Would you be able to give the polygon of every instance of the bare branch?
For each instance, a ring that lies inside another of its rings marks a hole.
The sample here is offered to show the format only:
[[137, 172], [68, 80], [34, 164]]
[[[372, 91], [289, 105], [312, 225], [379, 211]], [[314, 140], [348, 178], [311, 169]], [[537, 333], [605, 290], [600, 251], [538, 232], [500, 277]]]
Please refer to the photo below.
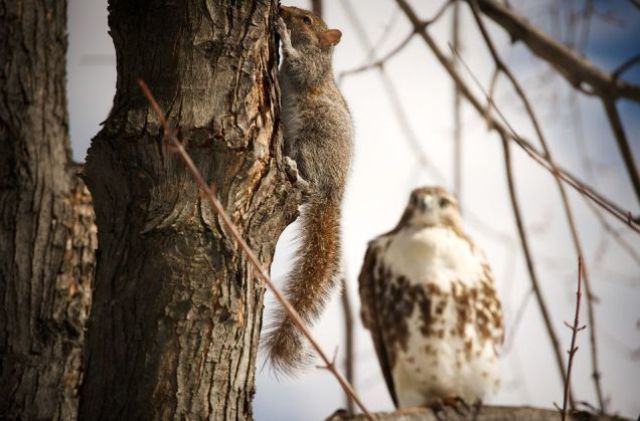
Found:
[[[488, 121], [490, 128], [512, 140], [528, 154], [536, 162], [552, 173], [557, 173], [563, 181], [625, 224], [636, 233], [640, 233], [640, 224], [635, 221], [631, 212], [623, 209], [562, 168], [549, 162], [530, 142], [518, 135], [497, 108], [496, 110], [504, 124], [489, 116]], [[441, 64], [459, 87], [462, 94], [481, 116], [485, 114], [486, 109], [478, 98], [473, 94], [468, 86], [455, 69], [451, 66], [451, 62], [439, 48], [427, 30], [419, 28], [420, 20], [406, 0], [395, 0], [416, 29], [418, 27], [418, 33]], [[489, 99], [485, 91], [485, 98]], [[482, 90], [481, 85], [476, 81]]]
[[[549, 147], [533, 108], [524, 90], [507, 65], [502, 61], [484, 24], [477, 10], [477, 0], [470, 0], [471, 9], [475, 20], [490, 51], [497, 69], [505, 74], [511, 83], [518, 96], [524, 104], [527, 115], [528, 115], [543, 149], [544, 155], [550, 164], [556, 167]], [[585, 267], [585, 287], [587, 291], [587, 300], [589, 316], [589, 322], [592, 328], [590, 332], [592, 371], [596, 393], [601, 412], [604, 412], [604, 401], [600, 381], [597, 346], [595, 328], [595, 318], [593, 304], [593, 297], [590, 285], [590, 280]], [[552, 172], [561, 197], [561, 200], [566, 217], [575, 251], [578, 256], [583, 256], [581, 243], [571, 207], [566, 190], [558, 173]]]
[[[403, 50], [405, 46], [409, 43], [417, 31], [414, 29], [394, 48], [388, 53], [383, 56], [380, 59], [372, 61], [359, 67], [341, 72], [338, 77], [339, 83], [345, 77], [353, 75], [367, 71], [373, 68], [379, 68], [384, 66], [386, 62]], [[451, 4], [456, 4], [457, 8], [457, 1], [453, 0], [447, 0], [431, 19], [421, 22], [420, 27], [425, 28], [434, 23], [440, 18]], [[369, 55], [371, 57], [375, 54], [372, 48]]]
[[[341, 303], [344, 317], [345, 337], [345, 354], [344, 367], [347, 381], [354, 386], [355, 383], [354, 358], [355, 348], [354, 344], [355, 338], [353, 313], [350, 295], [348, 288], [346, 274], [342, 278], [342, 288]], [[349, 395], [346, 395], [346, 400], [347, 410], [351, 415], [354, 411], [354, 406], [353, 401]]]
[[512, 163], [510, 149], [510, 145], [507, 136], [501, 132], [500, 134], [503, 146], [504, 158], [509, 194], [516, 224], [532, 287], [538, 303], [546, 330], [551, 342], [557, 366], [561, 376], [562, 384], [566, 384], [567, 380], [558, 337], [553, 327], [550, 316], [537, 276], [525, 229], [517, 196], [512, 169]]
[[481, 11], [510, 34], [513, 40], [522, 40], [534, 54], [547, 62], [559, 71], [562, 76], [572, 85], [576, 87], [587, 84], [595, 94], [607, 96], [613, 99], [624, 98], [640, 103], [640, 86], [617, 79], [596, 67], [587, 60], [581, 57], [575, 52], [542, 32], [518, 15], [511, 9], [493, 0], [477, 0]]
[[615, 103], [610, 97], [603, 97], [602, 100], [606, 113], [624, 162], [638, 199], [640, 200], [640, 174], [638, 173], [634, 157], [625, 132], [622, 122]]
[[[381, 66], [377, 67], [383, 86], [390, 101], [390, 105], [398, 123], [401, 129], [404, 133], [404, 138], [414, 153], [421, 167], [429, 171], [438, 183], [443, 184], [445, 179], [443, 175], [422, 150], [418, 136], [412, 128], [407, 118], [408, 114], [404, 108], [394, 85], [391, 79]], [[372, 53], [371, 48], [371, 44], [357, 16], [348, 0], [342, 0], [341, 4], [355, 31], [364, 49]], [[420, 25], [424, 25], [421, 21]]]
[[640, 54], [639, 54], [632, 57], [623, 63], [617, 68], [613, 71], [612, 75], [614, 78], [618, 78], [625, 72], [634, 66], [640, 63]]
[[372, 416], [355, 392], [352, 386], [344, 378], [336, 368], [333, 360], [329, 359], [313, 336], [308, 328], [295, 309], [284, 296], [275, 285], [250, 247], [243, 238], [238, 229], [216, 197], [214, 192], [206, 182], [184, 147], [177, 137], [176, 132], [170, 128], [162, 110], [144, 81], [138, 80], [139, 85], [162, 125], [164, 133], [164, 137], [168, 138], [184, 163], [187, 169], [202, 192], [216, 211], [241, 249], [257, 272], [262, 281], [267, 285], [292, 321], [307, 339], [325, 364], [325, 368], [333, 374], [343, 389], [355, 402], [368, 418], [373, 421]]
[[[582, 291], [583, 261], [581, 255], [578, 258], [578, 280], [576, 296], [575, 314], [573, 326], [566, 324], [572, 330], [571, 343], [568, 353], [569, 355], [568, 359], [566, 379], [564, 389], [563, 403], [561, 415], [563, 421], [566, 419], [567, 411], [567, 405], [570, 394], [570, 389], [571, 373], [574, 357], [578, 349], [576, 342], [577, 334], [579, 331], [584, 329], [584, 326], [580, 327], [579, 318], [581, 297], [582, 295]], [[603, 414], [602, 407], [599, 411]]]
[[629, 0], [633, 6], [634, 5], [636, 8], [640, 9], [640, 0]]
[[[468, 0], [472, 5], [477, 2], [478, 7], [490, 18], [508, 32], [515, 39], [521, 39], [534, 54], [550, 64], [577, 89], [585, 91], [585, 84], [589, 86], [592, 93], [602, 98], [614, 133], [637, 198], [640, 202], [640, 176], [615, 106], [615, 100], [623, 97], [640, 103], [640, 86], [633, 85], [619, 79], [615, 74], [611, 75], [605, 73], [567, 47], [543, 33], [509, 9], [497, 3], [493, 0]], [[495, 50], [491, 47], [492, 53], [495, 58]]]
[[382, 67], [392, 58], [404, 49], [404, 48], [415, 35], [415, 31], [412, 31], [395, 47], [388, 53], [381, 58], [372, 62], [363, 65], [355, 68], [343, 71], [338, 75], [338, 82], [340, 83], [346, 77], [350, 76], [370, 70], [370, 69]]
[[[454, 89], [453, 96], [453, 163], [454, 185], [454, 194], [458, 199], [460, 206], [461, 211], [462, 209], [462, 155], [462, 125], [461, 118], [462, 96], [456, 83], [452, 84]], [[461, 47], [459, 36], [460, 28], [460, 4], [457, 0], [454, 5], [452, 17], [452, 44], [455, 51], [460, 51]], [[452, 58], [452, 65], [457, 66], [457, 61], [454, 54]]]

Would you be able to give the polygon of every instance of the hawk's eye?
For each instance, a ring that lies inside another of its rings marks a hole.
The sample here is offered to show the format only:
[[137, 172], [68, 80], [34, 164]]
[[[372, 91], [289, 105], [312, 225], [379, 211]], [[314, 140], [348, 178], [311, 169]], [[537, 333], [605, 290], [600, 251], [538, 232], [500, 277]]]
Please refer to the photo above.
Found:
[[439, 202], [439, 206], [442, 208], [443, 208], [451, 204], [451, 201], [446, 198], [441, 198]]
[[302, 18], [303, 22], [307, 25], [311, 25], [312, 23], [312, 19], [307, 16], [303, 16]]

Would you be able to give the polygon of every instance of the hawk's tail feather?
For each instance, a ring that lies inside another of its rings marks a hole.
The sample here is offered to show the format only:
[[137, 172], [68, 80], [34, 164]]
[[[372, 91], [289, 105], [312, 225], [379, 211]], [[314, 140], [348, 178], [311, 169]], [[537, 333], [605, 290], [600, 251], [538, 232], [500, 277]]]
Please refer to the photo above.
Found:
[[[285, 294], [304, 322], [311, 323], [319, 316], [339, 279], [341, 254], [340, 239], [340, 202], [320, 201], [316, 199], [307, 204], [301, 211], [301, 236], [293, 269], [286, 282]], [[265, 345], [268, 351], [268, 357], [276, 371], [290, 373], [304, 366], [312, 359], [301, 331], [295, 326], [282, 308], [276, 313], [274, 325], [266, 334]]]

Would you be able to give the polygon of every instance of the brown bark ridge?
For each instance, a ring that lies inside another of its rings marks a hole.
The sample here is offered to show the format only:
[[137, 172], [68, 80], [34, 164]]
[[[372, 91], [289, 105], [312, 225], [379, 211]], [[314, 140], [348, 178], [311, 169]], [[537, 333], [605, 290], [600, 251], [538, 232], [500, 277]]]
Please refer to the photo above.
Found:
[[[464, 408], [461, 404], [459, 408], [444, 407], [439, 412], [426, 408], [411, 408], [390, 412], [384, 412], [373, 414], [373, 418], [378, 421], [439, 421], [443, 420], [458, 421], [468, 420], [481, 421], [544, 421], [560, 419], [560, 414], [559, 410], [525, 407], [491, 406], [474, 407]], [[566, 418], [570, 420], [581, 421], [604, 421], [625, 420], [625, 418], [607, 415], [599, 415], [578, 411]], [[345, 410], [339, 410], [327, 418], [327, 421], [356, 421], [367, 420], [362, 414], [353, 416], [347, 415]]]
[[99, 246], [93, 305], [88, 327], [85, 361], [85, 380], [81, 390], [79, 417], [87, 420], [122, 419], [251, 419], [257, 349], [262, 319], [264, 286], [198, 189], [184, 165], [163, 140], [160, 123], [138, 87], [137, 78], [145, 80], [181, 140], [188, 141], [188, 151], [245, 238], [266, 267], [270, 266], [277, 240], [285, 226], [296, 217], [300, 195], [286, 175], [282, 153], [275, 35], [271, 29], [277, 13], [277, 1], [245, 2], [218, 0], [151, 1], [109, 0], [109, 24], [116, 51], [118, 75], [114, 105], [102, 131], [93, 140], [87, 159], [86, 180], [94, 199], [98, 229]]
[[94, 267], [94, 250], [97, 242], [90, 197], [70, 161], [65, 89], [66, 19], [66, 0], [0, 0], [0, 329], [0, 419], [74, 419], [76, 415], [85, 323], [90, 301], [90, 285]]

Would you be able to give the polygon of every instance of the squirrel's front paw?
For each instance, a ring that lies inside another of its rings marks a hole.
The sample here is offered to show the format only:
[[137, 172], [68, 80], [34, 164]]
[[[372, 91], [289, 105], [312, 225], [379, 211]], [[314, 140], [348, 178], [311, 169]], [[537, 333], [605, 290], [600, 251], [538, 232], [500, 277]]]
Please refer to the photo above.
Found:
[[291, 31], [287, 27], [282, 17], [278, 17], [276, 25], [276, 31], [280, 37], [283, 45], [284, 49], [287, 50], [293, 49], [291, 42]]
[[302, 189], [304, 193], [308, 190], [309, 184], [300, 174], [297, 165], [296, 161], [289, 157], [285, 155], [285, 170], [287, 174], [290, 178], [294, 180], [295, 184], [298, 184]]

